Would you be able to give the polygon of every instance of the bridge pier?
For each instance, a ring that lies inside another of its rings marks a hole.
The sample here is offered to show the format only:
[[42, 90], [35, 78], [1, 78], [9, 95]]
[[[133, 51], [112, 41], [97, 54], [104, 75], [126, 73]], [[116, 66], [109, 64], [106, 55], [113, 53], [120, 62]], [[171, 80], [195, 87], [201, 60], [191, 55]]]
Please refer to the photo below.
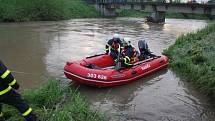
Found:
[[160, 23], [164, 23], [165, 21], [165, 12], [155, 11], [153, 12], [152, 12], [150, 16], [146, 17], [147, 22]]
[[107, 6], [105, 5], [98, 5], [97, 3], [96, 8], [99, 12], [100, 11], [103, 16], [108, 17], [116, 17], [117, 15], [117, 14], [114, 8], [107, 8]]

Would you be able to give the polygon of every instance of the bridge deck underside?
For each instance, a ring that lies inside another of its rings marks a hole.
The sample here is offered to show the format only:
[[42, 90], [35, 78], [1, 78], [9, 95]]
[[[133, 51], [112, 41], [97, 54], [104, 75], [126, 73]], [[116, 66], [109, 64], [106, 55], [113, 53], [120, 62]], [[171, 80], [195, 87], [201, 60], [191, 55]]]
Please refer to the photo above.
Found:
[[175, 3], [160, 3], [148, 2], [144, 2], [144, 0], [129, 0], [131, 1], [127, 0], [127, 2], [122, 2], [126, 0], [116, 0], [119, 2], [115, 2], [114, 1], [115, 0], [99, 0], [104, 2], [99, 2], [96, 4], [106, 6], [107, 9], [129, 9], [142, 10], [146, 12], [151, 12], [158, 11], [162, 12], [177, 13], [187, 13], [204, 14], [215, 15], [215, 5], [199, 4], [193, 4]]

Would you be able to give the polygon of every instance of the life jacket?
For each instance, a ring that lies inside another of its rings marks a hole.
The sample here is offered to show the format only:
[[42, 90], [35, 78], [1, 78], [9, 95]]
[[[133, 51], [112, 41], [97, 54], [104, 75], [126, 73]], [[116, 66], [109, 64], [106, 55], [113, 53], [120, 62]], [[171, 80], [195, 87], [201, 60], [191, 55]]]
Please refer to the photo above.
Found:
[[120, 43], [114, 42], [113, 42], [111, 46], [113, 49], [118, 49], [120, 45], [118, 44]]

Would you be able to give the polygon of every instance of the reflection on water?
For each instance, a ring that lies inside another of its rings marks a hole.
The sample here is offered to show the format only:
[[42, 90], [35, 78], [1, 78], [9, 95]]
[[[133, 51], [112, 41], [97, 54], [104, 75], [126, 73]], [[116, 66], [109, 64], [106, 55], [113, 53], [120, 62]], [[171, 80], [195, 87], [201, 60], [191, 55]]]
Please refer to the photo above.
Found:
[[[198, 20], [167, 19], [165, 24], [146, 24], [143, 19], [137, 18], [119, 18], [115, 19], [78, 19], [66, 21], [52, 22], [40, 22], [20, 23], [0, 24], [0, 59], [4, 61], [14, 73], [17, 79], [21, 84], [23, 88], [35, 88], [37, 87], [50, 76], [64, 78], [63, 71], [63, 67], [66, 61], [80, 59], [86, 56], [92, 55], [96, 53], [103, 53], [107, 37], [108, 39], [114, 33], [119, 33], [126, 37], [131, 37], [133, 46], [137, 47], [138, 40], [145, 39], [148, 43], [151, 50], [156, 54], [161, 54], [162, 51], [175, 41], [176, 37], [182, 34], [194, 31], [205, 26], [207, 22]], [[211, 121], [215, 119], [213, 105], [209, 103], [207, 98], [201, 95], [194, 89], [179, 78], [169, 69], [164, 69], [132, 83], [121, 86], [109, 88], [96, 88], [80, 85], [79, 90], [90, 100], [93, 109], [100, 110], [106, 114], [109, 120], [118, 121], [123, 121], [127, 120], [134, 121], [167, 121], [171, 120], [176, 121]]]

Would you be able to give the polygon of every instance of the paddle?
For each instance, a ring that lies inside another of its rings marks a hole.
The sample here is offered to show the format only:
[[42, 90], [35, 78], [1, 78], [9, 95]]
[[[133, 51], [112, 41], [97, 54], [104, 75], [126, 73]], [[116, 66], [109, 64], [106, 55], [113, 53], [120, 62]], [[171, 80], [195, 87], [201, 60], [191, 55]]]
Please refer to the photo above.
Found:
[[105, 55], [105, 53], [101, 53], [103, 54], [98, 54], [87, 57], [85, 58], [92, 58], [98, 56]]
[[121, 63], [120, 58], [121, 54], [120, 49], [121, 48], [119, 43], [119, 48], [116, 50], [118, 50], [118, 54], [116, 64], [115, 69], [118, 70], [121, 68]]

